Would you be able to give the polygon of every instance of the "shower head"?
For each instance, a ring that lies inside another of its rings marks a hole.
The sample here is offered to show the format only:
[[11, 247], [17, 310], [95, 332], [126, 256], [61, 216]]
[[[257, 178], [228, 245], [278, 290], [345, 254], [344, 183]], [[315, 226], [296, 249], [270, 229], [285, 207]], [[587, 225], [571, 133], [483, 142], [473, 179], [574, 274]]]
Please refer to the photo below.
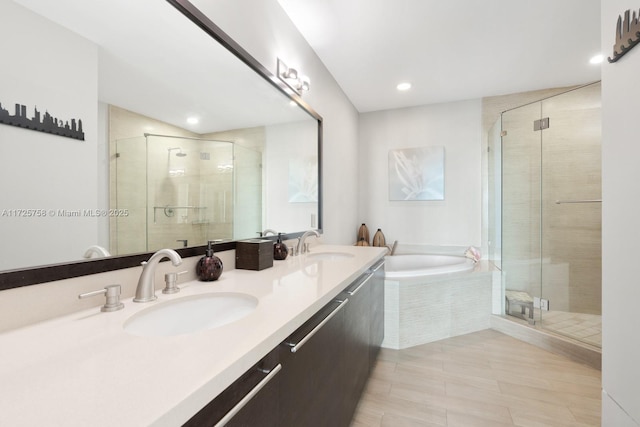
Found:
[[173, 147], [175, 148], [170, 148], [168, 149], [169, 153], [170, 156], [171, 152], [171, 151], [175, 150], [179, 150], [178, 151], [176, 154], [177, 157], [186, 157], [187, 155], [187, 154], [183, 152], [181, 147]]

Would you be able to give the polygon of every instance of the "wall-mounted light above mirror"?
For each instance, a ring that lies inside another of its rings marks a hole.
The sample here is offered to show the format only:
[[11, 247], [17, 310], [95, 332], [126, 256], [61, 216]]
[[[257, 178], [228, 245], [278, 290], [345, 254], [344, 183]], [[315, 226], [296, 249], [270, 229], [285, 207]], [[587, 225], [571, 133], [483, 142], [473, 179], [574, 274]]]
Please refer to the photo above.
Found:
[[297, 94], [301, 95], [302, 93], [310, 90], [310, 80], [308, 76], [303, 75], [296, 69], [292, 67], [288, 67], [284, 62], [284, 61], [279, 58], [277, 60], [277, 74], [278, 78], [294, 90]]

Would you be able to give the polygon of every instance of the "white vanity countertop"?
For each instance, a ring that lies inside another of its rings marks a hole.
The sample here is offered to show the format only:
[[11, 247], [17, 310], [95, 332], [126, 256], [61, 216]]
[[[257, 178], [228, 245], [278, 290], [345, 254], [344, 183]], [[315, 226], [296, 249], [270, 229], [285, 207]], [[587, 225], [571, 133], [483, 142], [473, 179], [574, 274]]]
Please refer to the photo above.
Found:
[[[180, 283], [181, 292], [170, 296], [156, 290], [158, 300], [150, 303], [134, 303], [129, 299], [124, 300], [125, 309], [105, 314], [96, 308], [0, 334], [0, 425], [5, 426], [178, 426], [185, 422], [207, 403], [288, 336], [385, 254], [384, 248], [321, 245], [313, 247], [312, 252], [350, 252], [354, 258], [335, 260], [317, 260], [305, 255], [274, 261], [274, 267], [260, 271], [236, 270], [224, 272], [218, 281]], [[252, 295], [259, 299], [257, 308], [245, 318], [217, 328], [185, 335], [164, 337], [142, 337], [130, 335], [123, 330], [123, 324], [130, 316], [155, 304], [191, 295], [211, 292], [238, 292]]]

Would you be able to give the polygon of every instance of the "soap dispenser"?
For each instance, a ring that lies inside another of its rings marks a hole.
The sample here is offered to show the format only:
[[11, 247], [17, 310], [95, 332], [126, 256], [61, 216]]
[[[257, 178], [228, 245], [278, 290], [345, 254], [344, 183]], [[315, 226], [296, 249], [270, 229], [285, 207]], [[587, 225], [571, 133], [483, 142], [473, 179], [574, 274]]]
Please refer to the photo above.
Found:
[[278, 236], [277, 241], [274, 245], [273, 249], [274, 251], [273, 256], [274, 260], [283, 260], [287, 258], [288, 253], [288, 249], [285, 243], [282, 242], [281, 233], [278, 233]]
[[215, 281], [221, 276], [223, 269], [223, 262], [215, 255], [212, 247], [213, 241], [208, 241], [208, 244], [205, 256], [200, 259], [196, 265], [196, 272], [197, 276], [200, 281]]

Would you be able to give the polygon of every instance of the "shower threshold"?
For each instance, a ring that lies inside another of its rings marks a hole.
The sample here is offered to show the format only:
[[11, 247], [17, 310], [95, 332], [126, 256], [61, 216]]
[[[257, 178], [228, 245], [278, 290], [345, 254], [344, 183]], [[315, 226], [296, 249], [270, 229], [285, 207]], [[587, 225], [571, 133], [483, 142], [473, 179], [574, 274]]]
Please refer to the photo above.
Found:
[[[492, 315], [490, 322], [491, 328], [521, 340], [554, 353], [562, 355], [578, 362], [586, 364], [597, 369], [601, 369], [601, 361], [602, 353], [601, 349], [598, 345], [585, 342], [550, 329], [541, 327], [539, 324], [535, 325], [528, 324], [527, 321], [511, 316]], [[545, 311], [543, 316], [548, 316], [550, 312]], [[577, 313], [566, 313], [565, 314], [574, 315]], [[591, 319], [594, 323], [597, 319]], [[570, 327], [568, 322], [565, 326]], [[598, 339], [592, 338], [595, 342]], [[562, 318], [561, 314], [558, 319]], [[539, 316], [539, 312], [535, 315]]]

